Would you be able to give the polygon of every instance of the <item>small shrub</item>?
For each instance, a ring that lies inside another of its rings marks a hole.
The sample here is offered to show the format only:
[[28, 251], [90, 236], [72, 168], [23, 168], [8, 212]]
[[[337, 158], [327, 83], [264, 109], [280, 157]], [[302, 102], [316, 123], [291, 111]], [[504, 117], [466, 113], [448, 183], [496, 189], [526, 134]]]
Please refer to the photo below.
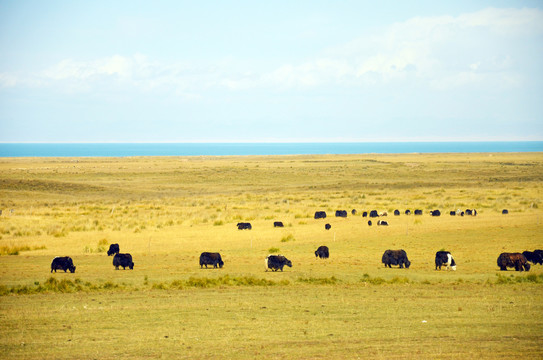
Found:
[[224, 225], [224, 222], [221, 220], [218, 220], [214, 221], [213, 225], [216, 226], [220, 226]]
[[291, 234], [289, 234], [281, 238], [281, 242], [284, 242], [295, 241], [295, 239], [293, 235]]
[[275, 253], [279, 253], [280, 251], [280, 249], [275, 247], [272, 247], [268, 249], [268, 252], [271, 254]]

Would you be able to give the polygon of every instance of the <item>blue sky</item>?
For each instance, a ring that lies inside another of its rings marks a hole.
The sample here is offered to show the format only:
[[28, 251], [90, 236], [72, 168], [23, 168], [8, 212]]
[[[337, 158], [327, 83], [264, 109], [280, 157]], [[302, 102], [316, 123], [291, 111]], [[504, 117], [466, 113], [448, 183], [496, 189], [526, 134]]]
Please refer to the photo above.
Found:
[[543, 1], [534, 1], [168, 1], [3, 1], [0, 7], [0, 142], [284, 142], [307, 141], [422, 141], [543, 140]]

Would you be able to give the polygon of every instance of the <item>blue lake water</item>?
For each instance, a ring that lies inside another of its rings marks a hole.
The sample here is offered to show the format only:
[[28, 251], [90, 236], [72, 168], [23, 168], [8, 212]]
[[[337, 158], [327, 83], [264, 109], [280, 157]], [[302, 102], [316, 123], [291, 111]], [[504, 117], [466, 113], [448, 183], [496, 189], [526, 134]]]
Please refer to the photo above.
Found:
[[347, 143], [0, 143], [0, 157], [118, 157], [141, 156], [216, 156], [239, 155], [271, 155], [326, 154], [364, 154], [377, 153], [381, 154], [402, 153], [460, 153], [515, 152], [543, 152], [543, 141], [525, 141], [523, 142], [381, 142], [371, 143], [367, 142]]

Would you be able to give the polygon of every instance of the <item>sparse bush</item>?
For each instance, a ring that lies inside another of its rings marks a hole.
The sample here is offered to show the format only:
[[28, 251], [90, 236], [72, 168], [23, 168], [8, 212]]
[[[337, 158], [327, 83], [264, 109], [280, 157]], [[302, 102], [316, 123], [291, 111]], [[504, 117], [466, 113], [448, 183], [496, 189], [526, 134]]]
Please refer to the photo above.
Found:
[[281, 238], [281, 242], [284, 242], [295, 241], [295, 239], [293, 235], [291, 234], [289, 234]]
[[268, 249], [268, 252], [271, 254], [275, 253], [279, 253], [280, 251], [280, 249], [275, 247], [272, 247]]

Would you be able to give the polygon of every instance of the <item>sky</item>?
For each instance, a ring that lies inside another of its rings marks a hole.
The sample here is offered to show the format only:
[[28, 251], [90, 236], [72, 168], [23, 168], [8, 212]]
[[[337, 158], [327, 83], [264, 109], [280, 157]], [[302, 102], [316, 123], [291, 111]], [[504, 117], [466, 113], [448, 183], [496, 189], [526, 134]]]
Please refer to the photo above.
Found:
[[476, 0], [434, 1], [317, 1], [166, 1], [0, 0], [0, 142], [296, 142], [409, 141], [543, 141], [543, 1], [480, 1]]

